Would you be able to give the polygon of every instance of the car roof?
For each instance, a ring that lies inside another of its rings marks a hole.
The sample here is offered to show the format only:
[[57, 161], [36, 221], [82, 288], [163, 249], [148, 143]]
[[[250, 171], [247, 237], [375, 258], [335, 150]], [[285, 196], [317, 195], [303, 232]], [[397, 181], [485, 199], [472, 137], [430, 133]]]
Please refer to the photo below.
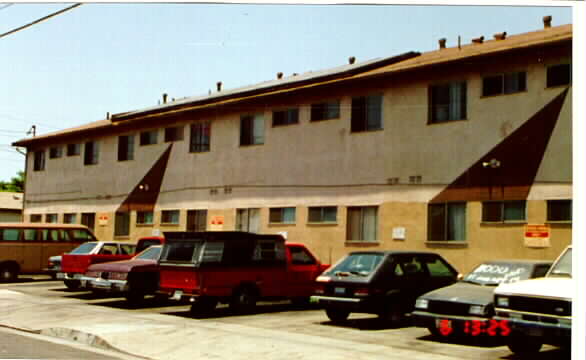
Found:
[[349, 253], [349, 255], [356, 254], [372, 254], [393, 255], [433, 255], [442, 256], [439, 254], [434, 252], [420, 251], [398, 250], [365, 250], [363, 251], [353, 251]]
[[546, 260], [526, 259], [493, 259], [495, 260], [490, 260], [484, 261], [478, 264], [485, 264], [489, 263], [498, 264], [519, 264], [538, 265], [543, 264], [547, 265], [551, 265], [553, 262], [553, 260]]

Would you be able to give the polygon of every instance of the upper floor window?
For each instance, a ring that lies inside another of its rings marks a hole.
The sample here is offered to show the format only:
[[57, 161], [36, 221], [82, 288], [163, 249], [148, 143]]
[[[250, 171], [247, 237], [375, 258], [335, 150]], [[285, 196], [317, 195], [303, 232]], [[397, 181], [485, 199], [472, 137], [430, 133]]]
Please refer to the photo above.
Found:
[[498, 222], [521, 221], [526, 221], [526, 201], [490, 201], [482, 203], [482, 222]]
[[429, 123], [439, 123], [466, 119], [466, 82], [454, 82], [448, 84], [429, 86]]
[[269, 222], [272, 223], [295, 224], [296, 220], [296, 207], [284, 207], [282, 208], [270, 208], [269, 215]]
[[251, 145], [264, 144], [264, 118], [263, 114], [255, 114], [253, 115], [247, 115], [241, 116], [240, 139], [240, 145]]
[[565, 85], [569, 85], [571, 82], [571, 64], [558, 64], [560, 65], [555, 65], [547, 67], [547, 87], [552, 87]]
[[297, 124], [299, 121], [299, 112], [298, 108], [293, 108], [289, 109], [276, 111], [273, 111], [273, 126], [287, 125], [292, 124]]
[[61, 146], [57, 146], [55, 147], [51, 147], [49, 150], [49, 157], [52, 159], [57, 158], [61, 158], [62, 156], [62, 148]]
[[84, 155], [84, 165], [93, 165], [98, 163], [99, 157], [99, 146], [98, 142], [95, 141], [85, 142]]
[[34, 162], [33, 167], [34, 171], [41, 171], [45, 169], [45, 150], [34, 151]]
[[351, 132], [360, 132], [365, 131], [378, 130], [383, 128], [382, 121], [382, 101], [383, 97], [381, 94], [374, 95], [352, 98], [351, 125]]
[[556, 221], [565, 221], [567, 222], [572, 221], [572, 200], [547, 200], [547, 221], [553, 222]]
[[428, 241], [466, 241], [466, 203], [460, 202], [456, 202], [452, 203], [448, 203], [428, 204]]
[[30, 222], [33, 223], [41, 223], [42, 221], [42, 215], [40, 214], [31, 214], [30, 217]]
[[119, 136], [118, 140], [118, 161], [134, 160], [134, 135], [126, 135], [124, 136]]
[[179, 224], [179, 218], [180, 214], [179, 210], [163, 210], [161, 216], [161, 223], [164, 224]]
[[156, 130], [145, 131], [140, 133], [140, 144], [141, 146], [146, 145], [157, 144], [158, 142], [158, 130], [154, 129]]
[[525, 91], [526, 89], [526, 72], [513, 72], [511, 73], [507, 73], [484, 77], [483, 80], [482, 96], [491, 96], [495, 95], [508, 94]]
[[45, 222], [48, 223], [57, 223], [58, 221], [58, 214], [55, 213], [45, 214]]
[[351, 241], [377, 242], [378, 207], [374, 206], [365, 206], [363, 207], [348, 207], [347, 220], [347, 240]]
[[167, 142], [179, 141], [183, 140], [183, 126], [177, 126], [175, 127], [171, 127], [165, 128], [164, 133], [164, 141]]
[[153, 225], [154, 215], [152, 211], [139, 211], [138, 210], [137, 215], [136, 223], [142, 225]]
[[308, 212], [308, 223], [337, 223], [337, 206], [323, 206], [321, 207], [309, 207]]
[[190, 152], [205, 152], [210, 151], [211, 131], [211, 123], [208, 121], [203, 121], [191, 125], [190, 142]]
[[73, 156], [80, 155], [81, 151], [81, 145], [76, 143], [77, 144], [68, 144], [67, 147], [67, 156]]
[[310, 121], [319, 121], [332, 119], [336, 119], [340, 117], [340, 100], [334, 100], [332, 101], [311, 104], [311, 116]]
[[236, 214], [236, 231], [245, 231], [255, 233], [260, 233], [260, 209], [256, 208], [246, 208], [244, 209], [237, 209]]
[[76, 222], [77, 217], [75, 213], [65, 213], [63, 218], [63, 222], [67, 224], [75, 224]]

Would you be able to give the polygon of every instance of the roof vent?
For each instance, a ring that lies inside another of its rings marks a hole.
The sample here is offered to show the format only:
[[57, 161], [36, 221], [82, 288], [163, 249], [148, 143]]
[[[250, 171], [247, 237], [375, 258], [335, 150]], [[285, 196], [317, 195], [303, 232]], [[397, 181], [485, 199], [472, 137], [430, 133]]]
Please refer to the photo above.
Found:
[[351, 65], [355, 63], [356, 59], [354, 56], [352, 56], [348, 58], [348, 63]]
[[441, 49], [445, 49], [446, 47], [446, 43], [447, 39], [446, 38], [442, 38], [438, 40], [440, 50]]
[[162, 95], [162, 103], [165, 104], [167, 103], [167, 100], [168, 94], [164, 93]]
[[482, 44], [484, 40], [484, 36], [480, 36], [480, 37], [472, 39], [472, 43], [478, 44]]
[[503, 33], [497, 33], [493, 35], [495, 40], [504, 40], [506, 38], [506, 34], [508, 33], [504, 32], [501, 32]]
[[222, 88], [222, 82], [220, 81], [216, 83], [217, 87], [217, 91], [220, 92]]
[[277, 79], [282, 79], [283, 77], [283, 73], [282, 72], [278, 72], [277, 75]]
[[544, 28], [550, 28], [551, 26], [552, 16], [544, 16], [543, 19]]
[[299, 74], [297, 73], [293, 73], [292, 76], [297, 76]]

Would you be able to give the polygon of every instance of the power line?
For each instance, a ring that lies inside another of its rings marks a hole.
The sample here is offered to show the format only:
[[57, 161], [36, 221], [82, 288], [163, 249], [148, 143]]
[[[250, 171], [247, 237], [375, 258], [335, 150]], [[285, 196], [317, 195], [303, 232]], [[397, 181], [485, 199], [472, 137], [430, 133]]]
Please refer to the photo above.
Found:
[[0, 34], [0, 38], [4, 37], [17, 32], [44, 21], [48, 19], [61, 14], [72, 9], [81, 5], [83, 4], [81, 3], [77, 3], [69, 7], [58, 11], [41, 18], [30, 23], [9, 31], [2, 34]]
[[0, 10], [2, 10], [11, 6], [14, 5], [13, 3], [10, 3], [0, 6]]

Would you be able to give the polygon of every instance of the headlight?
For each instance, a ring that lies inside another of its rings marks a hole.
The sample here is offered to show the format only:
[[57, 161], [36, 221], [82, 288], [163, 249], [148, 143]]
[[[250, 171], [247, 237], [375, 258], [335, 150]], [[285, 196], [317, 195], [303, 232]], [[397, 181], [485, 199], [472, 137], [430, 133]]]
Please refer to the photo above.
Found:
[[100, 277], [101, 273], [97, 271], [90, 271], [86, 272], [85, 276], [90, 277], [96, 278]]
[[497, 307], [501, 307], [508, 308], [509, 306], [509, 298], [507, 297], [498, 296], [497, 298], [496, 296], [496, 303]]
[[126, 280], [128, 275], [128, 273], [124, 272], [125, 273], [117, 272], [113, 272], [108, 275], [110, 275], [109, 278], [113, 280]]
[[421, 309], [427, 309], [429, 304], [429, 301], [426, 299], [417, 299], [415, 305], [416, 308]]
[[479, 315], [485, 315], [485, 306], [476, 305], [472, 305], [471, 307], [470, 305], [469, 312], [470, 314]]

